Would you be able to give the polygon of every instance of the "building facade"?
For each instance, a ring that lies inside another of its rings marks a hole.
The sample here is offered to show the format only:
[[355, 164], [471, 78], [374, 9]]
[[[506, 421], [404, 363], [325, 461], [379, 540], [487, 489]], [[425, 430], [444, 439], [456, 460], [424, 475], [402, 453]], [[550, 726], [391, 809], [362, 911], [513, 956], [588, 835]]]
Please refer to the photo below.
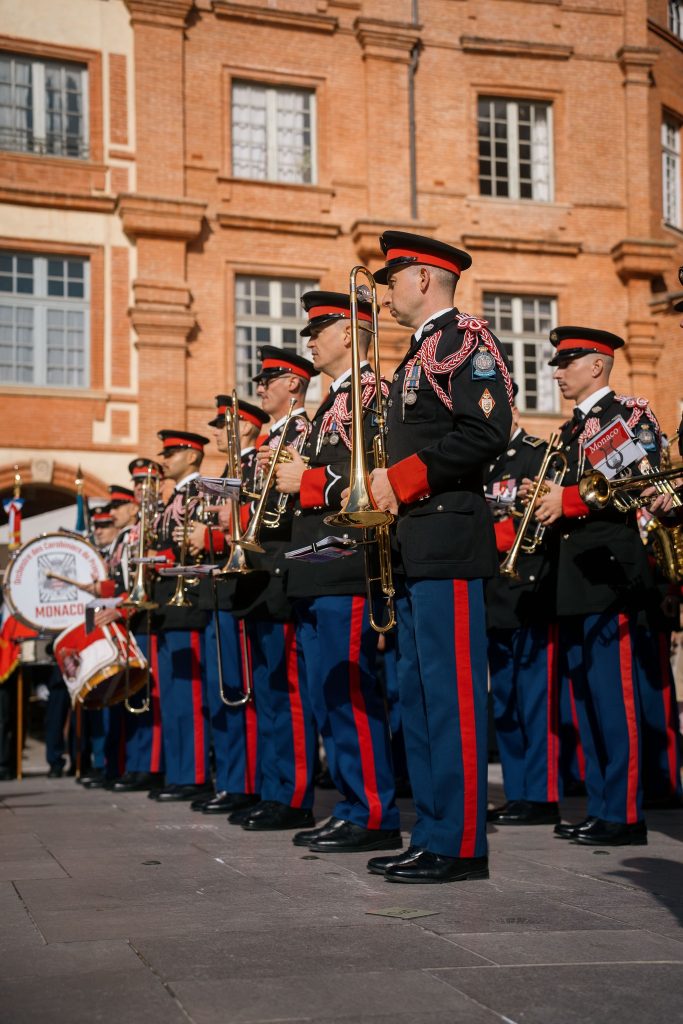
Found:
[[[548, 329], [558, 322], [603, 327], [627, 338], [614, 375], [618, 391], [649, 396], [666, 430], [676, 427], [683, 396], [677, 269], [683, 262], [683, 2], [660, 0], [254, 0], [0, 0], [0, 382], [4, 427], [0, 441], [0, 491], [9, 491], [16, 463], [36, 496], [72, 492], [76, 466], [82, 465], [88, 494], [103, 493], [107, 482], [124, 482], [129, 459], [157, 452], [156, 431], [164, 426], [202, 430], [216, 393], [235, 387], [248, 396], [259, 343], [300, 346], [300, 293], [308, 288], [345, 289], [353, 264], [380, 265], [378, 235], [389, 226], [434, 235], [471, 251], [475, 262], [458, 287], [459, 308], [485, 314], [512, 354], [526, 428], [546, 437], [563, 413], [548, 367]], [[390, 371], [406, 345], [406, 333], [382, 318], [383, 367]]]

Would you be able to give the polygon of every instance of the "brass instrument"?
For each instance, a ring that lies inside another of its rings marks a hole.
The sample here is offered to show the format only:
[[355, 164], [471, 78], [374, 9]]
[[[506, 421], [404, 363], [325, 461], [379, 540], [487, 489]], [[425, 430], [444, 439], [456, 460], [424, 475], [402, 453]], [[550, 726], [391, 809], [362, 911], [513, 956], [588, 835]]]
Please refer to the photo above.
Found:
[[260, 543], [260, 531], [263, 525], [266, 514], [266, 504], [273, 484], [278, 463], [282, 461], [285, 440], [287, 431], [297, 399], [292, 398], [285, 418], [277, 445], [273, 453], [254, 512], [246, 530], [240, 541], [241, 549], [262, 554], [265, 550]]
[[[264, 513], [263, 526], [267, 528], [276, 528], [280, 525], [281, 517], [285, 512], [289, 501], [290, 495], [286, 493], [281, 493], [278, 498], [275, 509]], [[293, 443], [293, 446], [298, 453], [305, 464], [310, 462], [309, 457], [302, 454], [302, 449], [310, 433], [310, 425], [306, 430], [301, 432]], [[279, 464], [293, 461], [292, 456], [289, 451], [285, 450], [280, 453]]]
[[[678, 584], [683, 580], [683, 525], [679, 524], [668, 525], [664, 520], [654, 516], [646, 526], [646, 532], [650, 537], [652, 552], [661, 573], [669, 583]], [[662, 449], [659, 469], [668, 470], [672, 469], [671, 450], [671, 442], [672, 438]], [[681, 502], [672, 484], [672, 492], [680, 507]]]
[[[394, 519], [393, 514], [379, 508], [371, 492], [368, 467], [364, 445], [357, 279], [361, 273], [367, 280], [370, 290], [372, 314], [373, 361], [375, 374], [376, 404], [375, 417], [377, 429], [373, 442], [375, 468], [386, 469], [385, 425], [381, 383], [379, 345], [379, 308], [375, 278], [364, 266], [355, 266], [350, 273], [350, 316], [352, 343], [351, 390], [352, 416], [351, 453], [351, 471], [348, 497], [338, 513], [325, 517], [325, 522], [333, 526], [363, 530], [368, 608], [371, 627], [378, 633], [388, 632], [395, 624], [393, 577], [389, 528]], [[374, 617], [373, 603], [381, 597], [386, 616], [383, 622], [378, 622]], [[379, 564], [379, 572], [374, 574], [371, 562], [371, 547], [376, 544]]]
[[[167, 607], [185, 608], [192, 607], [192, 602], [187, 598], [186, 586], [198, 583], [198, 577], [190, 577], [178, 572], [174, 594], [166, 603]], [[190, 515], [190, 495], [186, 490], [183, 500], [183, 519], [181, 548], [179, 562], [179, 567], [183, 568], [187, 565]]]
[[578, 484], [580, 497], [590, 508], [602, 509], [610, 504], [619, 511], [625, 513], [644, 507], [652, 500], [652, 496], [643, 497], [641, 493], [646, 488], [653, 487], [660, 493], [671, 494], [673, 507], [680, 507], [683, 501], [676, 491], [671, 481], [683, 476], [683, 463], [679, 463], [662, 470], [651, 470], [641, 474], [609, 480], [601, 472], [594, 470], [586, 474], [580, 479]]
[[558, 433], [553, 433], [549, 439], [545, 455], [539, 470], [534, 488], [526, 504], [513, 545], [500, 566], [499, 571], [501, 575], [513, 579], [520, 579], [516, 564], [521, 553], [530, 554], [536, 551], [543, 539], [546, 529], [545, 525], [537, 522], [531, 525], [540, 498], [548, 492], [548, 473], [553, 462], [558, 463], [550, 477], [552, 483], [561, 484], [568, 470], [568, 461], [560, 442]]
[[[148, 638], [151, 631], [150, 612], [159, 606], [152, 600], [147, 588], [148, 584], [145, 558], [146, 552], [151, 546], [151, 534], [158, 505], [159, 481], [157, 477], [152, 475], [151, 467], [148, 467], [146, 476], [142, 485], [139, 525], [134, 579], [127, 598], [121, 607], [146, 612]], [[148, 650], [145, 685], [146, 693], [143, 703], [137, 707], [130, 704], [130, 661], [126, 661], [126, 681], [124, 705], [127, 711], [136, 715], [145, 713], [151, 707], [151, 655]], [[128, 633], [128, 622], [126, 618], [126, 630]]]

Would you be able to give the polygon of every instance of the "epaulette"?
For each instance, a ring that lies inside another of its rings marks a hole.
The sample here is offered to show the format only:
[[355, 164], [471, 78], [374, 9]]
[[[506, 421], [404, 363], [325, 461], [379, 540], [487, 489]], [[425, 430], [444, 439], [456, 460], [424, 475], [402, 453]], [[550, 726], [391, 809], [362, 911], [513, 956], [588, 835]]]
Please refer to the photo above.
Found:
[[530, 435], [525, 435], [523, 438], [523, 443], [527, 444], [535, 448], [539, 447], [541, 445], [546, 443], [544, 439]]
[[649, 405], [649, 400], [643, 397], [637, 397], [621, 395], [615, 395], [615, 401], [616, 401], [628, 408], [632, 408], [647, 409]]

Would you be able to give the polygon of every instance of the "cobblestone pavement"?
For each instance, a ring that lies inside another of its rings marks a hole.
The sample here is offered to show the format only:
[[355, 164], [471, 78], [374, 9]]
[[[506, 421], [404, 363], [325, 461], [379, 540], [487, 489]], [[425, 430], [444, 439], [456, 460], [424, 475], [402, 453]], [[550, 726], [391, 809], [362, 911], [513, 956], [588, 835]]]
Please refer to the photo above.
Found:
[[[650, 845], [623, 850], [587, 849], [554, 839], [550, 827], [491, 830], [491, 880], [439, 886], [398, 886], [366, 873], [366, 855], [312, 855], [291, 845], [289, 833], [257, 835], [190, 811], [187, 805], [158, 805], [140, 793], [117, 796], [104, 790], [85, 791], [71, 779], [48, 780], [35, 764], [22, 782], [0, 783], [0, 1020], [5, 1024], [52, 1022], [122, 1024], [231, 1024], [235, 1022], [380, 1022], [422, 1024], [620, 1024], [683, 1021], [683, 811], [650, 813]], [[333, 794], [321, 792], [315, 812], [322, 821], [332, 805]], [[499, 769], [491, 767], [491, 798], [500, 799]], [[381, 916], [390, 908], [428, 914], [412, 918]], [[582, 817], [582, 801], [567, 801], [566, 817]], [[410, 803], [405, 800], [404, 829], [411, 825]]]

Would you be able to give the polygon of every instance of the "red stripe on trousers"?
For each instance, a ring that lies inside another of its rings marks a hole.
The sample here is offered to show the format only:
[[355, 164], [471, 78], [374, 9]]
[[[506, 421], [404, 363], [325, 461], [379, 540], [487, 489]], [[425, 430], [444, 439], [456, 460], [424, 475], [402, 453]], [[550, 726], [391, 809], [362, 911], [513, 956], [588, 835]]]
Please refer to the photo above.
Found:
[[200, 633], [193, 629], [190, 633], [191, 667], [191, 687], [193, 722], [194, 756], [195, 762], [195, 784], [201, 784], [206, 783], [204, 721], [202, 711], [201, 660], [200, 655]]
[[[245, 763], [244, 792], [250, 794], [255, 793], [256, 775], [257, 733], [257, 714], [254, 700], [252, 699], [244, 706], [245, 722]], [[247, 691], [247, 680], [252, 680], [252, 670], [251, 643], [244, 620], [239, 620], [238, 624], [240, 657], [242, 665], [243, 691]], [[245, 645], [247, 650], [247, 658], [244, 657]]]
[[380, 829], [383, 815], [382, 805], [378, 790], [373, 742], [367, 714], [367, 707], [361, 690], [360, 663], [363, 622], [366, 598], [359, 595], [352, 598], [351, 624], [349, 640], [349, 695], [357, 734], [364, 791], [369, 811], [367, 825], [367, 829]]
[[678, 731], [677, 710], [675, 692], [672, 684], [671, 665], [669, 657], [669, 644], [667, 634], [660, 632], [658, 638], [661, 677], [665, 684], [662, 691], [662, 696], [664, 707], [664, 716], [666, 731], [666, 744], [669, 773], [669, 780], [672, 794], [676, 793], [678, 786], [678, 764], [677, 753]]
[[626, 807], [626, 823], [633, 823], [638, 820], [637, 803], [637, 796], [639, 776], [639, 763], [638, 734], [633, 676], [631, 639], [628, 619], [620, 613], [618, 619], [618, 628], [620, 673], [628, 738], [627, 798]]
[[572, 679], [568, 679], [570, 707], [575, 733], [576, 750], [575, 748], [578, 769], [579, 779], [585, 782], [585, 756], [581, 741], [573, 687]]
[[547, 791], [546, 800], [550, 802], [557, 802], [559, 798], [558, 778], [559, 770], [559, 731], [558, 654], [558, 627], [556, 623], [548, 626], [547, 663]]
[[150, 663], [152, 676], [150, 684], [150, 700], [152, 717], [151, 738], [151, 752], [149, 772], [161, 772], [162, 744], [161, 721], [159, 686], [157, 634], [151, 634], [149, 638], [150, 650]]
[[283, 625], [285, 642], [285, 658], [292, 730], [294, 765], [294, 791], [290, 806], [300, 807], [306, 793], [308, 778], [307, 753], [301, 696], [295, 626], [291, 621]]
[[459, 857], [473, 857], [475, 852], [477, 825], [478, 791], [478, 758], [471, 663], [469, 598], [467, 581], [453, 580], [454, 606], [454, 629], [459, 722], [463, 776], [463, 831]]

